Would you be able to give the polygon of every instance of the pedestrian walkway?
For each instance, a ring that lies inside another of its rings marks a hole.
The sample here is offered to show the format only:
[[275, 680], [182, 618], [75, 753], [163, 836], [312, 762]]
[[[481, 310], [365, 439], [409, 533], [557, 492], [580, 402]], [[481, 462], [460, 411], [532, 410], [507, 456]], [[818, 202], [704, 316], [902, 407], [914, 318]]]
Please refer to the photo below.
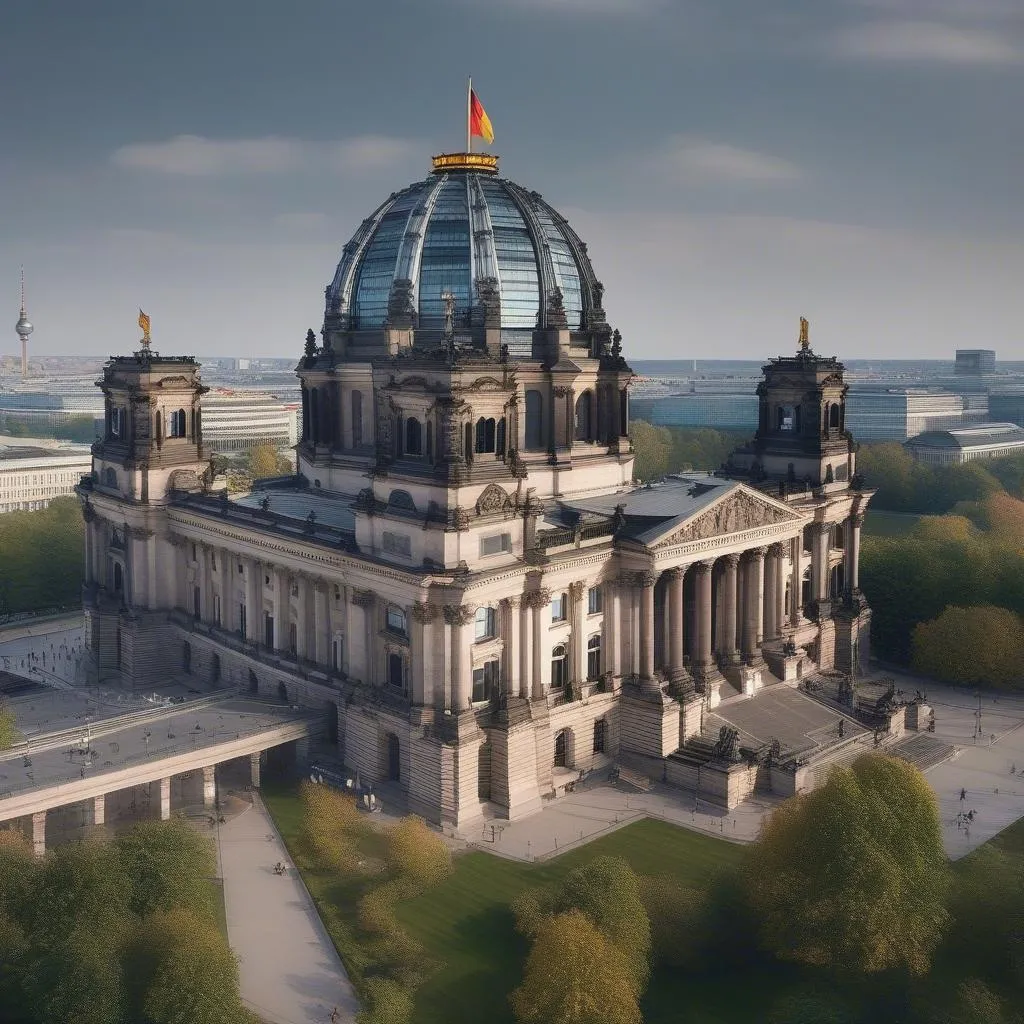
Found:
[[[230, 943], [240, 962], [240, 985], [243, 1001], [268, 1024], [330, 1024], [332, 1008], [337, 1007], [339, 1024], [353, 1022], [360, 1006], [334, 947], [268, 813], [257, 795], [255, 804], [218, 828], [218, 854], [224, 885], [226, 918]], [[278, 861], [289, 866], [283, 877], [273, 873]]]

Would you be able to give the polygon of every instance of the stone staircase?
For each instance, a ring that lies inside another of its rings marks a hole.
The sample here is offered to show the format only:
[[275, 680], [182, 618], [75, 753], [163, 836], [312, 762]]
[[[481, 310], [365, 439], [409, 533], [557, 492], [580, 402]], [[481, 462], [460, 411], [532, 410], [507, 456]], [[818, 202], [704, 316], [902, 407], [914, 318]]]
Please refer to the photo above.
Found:
[[841, 747], [833, 748], [825, 753], [820, 760], [811, 765], [811, 778], [809, 788], [815, 789], [824, 784], [830, 771], [835, 767], [846, 767], [862, 755], [871, 751], [873, 747], [868, 736], [869, 743], [864, 742], [865, 736], [861, 735], [852, 739]]
[[906, 736], [885, 750], [887, 754], [905, 760], [923, 772], [954, 757], [957, 751], [955, 746], [929, 735], [919, 735]]
[[620, 763], [617, 767], [616, 781], [623, 783], [641, 792], [648, 792], [651, 788], [652, 784], [650, 778], [635, 770]]

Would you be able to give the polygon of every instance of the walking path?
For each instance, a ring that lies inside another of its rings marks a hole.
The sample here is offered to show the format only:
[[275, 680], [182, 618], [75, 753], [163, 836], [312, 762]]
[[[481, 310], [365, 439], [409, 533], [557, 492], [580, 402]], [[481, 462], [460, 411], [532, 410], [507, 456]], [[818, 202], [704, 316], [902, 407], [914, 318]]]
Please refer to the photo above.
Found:
[[[224, 885], [225, 906], [229, 940], [240, 961], [241, 998], [268, 1024], [328, 1024], [332, 1008], [338, 1007], [340, 1022], [352, 1023], [360, 1006], [334, 947], [267, 811], [257, 795], [255, 804], [220, 827], [218, 835], [218, 853]], [[284, 876], [275, 875], [272, 868], [279, 860], [290, 867]]]

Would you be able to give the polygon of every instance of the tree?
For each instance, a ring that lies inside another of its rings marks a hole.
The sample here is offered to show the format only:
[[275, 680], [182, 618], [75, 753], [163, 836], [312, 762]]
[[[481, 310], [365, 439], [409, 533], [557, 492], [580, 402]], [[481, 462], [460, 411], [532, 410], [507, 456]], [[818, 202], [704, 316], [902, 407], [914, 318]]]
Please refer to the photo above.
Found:
[[437, 884], [447, 877], [451, 870], [451, 852], [441, 837], [429, 829], [423, 819], [409, 814], [387, 830], [385, 856], [389, 869], [402, 879], [412, 891], [419, 891]]
[[654, 426], [641, 420], [635, 420], [630, 423], [629, 434], [635, 452], [634, 475], [637, 480], [646, 481], [658, 479], [669, 472], [672, 438], [667, 428]]
[[650, 924], [653, 957], [664, 966], [683, 968], [694, 968], [700, 951], [700, 945], [705, 936], [702, 920], [707, 910], [707, 891], [681, 887], [673, 878], [666, 876], [642, 876], [640, 880], [641, 894]]
[[849, 1006], [832, 992], [810, 990], [806, 992], [802, 990], [788, 994], [777, 1003], [768, 1018], [768, 1024], [857, 1024], [858, 1016], [852, 1012]]
[[129, 908], [136, 914], [144, 916], [158, 910], [168, 911], [174, 908], [188, 908], [197, 914], [212, 914], [211, 893], [207, 880], [216, 873], [216, 859], [212, 841], [199, 833], [179, 817], [165, 821], [148, 821], [139, 823], [117, 837], [115, 844], [128, 889]]
[[0, 697], [0, 750], [5, 750], [13, 746], [19, 737], [14, 714], [6, 703]]
[[302, 805], [302, 832], [304, 843], [320, 868], [347, 873], [357, 871], [359, 858], [356, 846], [360, 838], [365, 835], [367, 826], [360, 816], [354, 798], [329, 787], [304, 781], [300, 786], [300, 797]]
[[153, 914], [142, 922], [138, 933], [132, 960], [136, 973], [136, 990], [141, 993], [141, 1006], [146, 1024], [235, 1024], [249, 1016], [240, 1003], [238, 965], [236, 959], [211, 918], [197, 915], [182, 907], [170, 911]]
[[580, 910], [572, 910], [547, 919], [540, 927], [527, 960], [523, 982], [509, 997], [519, 1024], [641, 1024], [641, 1016], [631, 968], [622, 952]]
[[290, 461], [278, 452], [277, 448], [270, 442], [261, 442], [248, 450], [246, 454], [246, 467], [250, 477], [254, 480], [292, 474], [292, 467]]
[[935, 799], [922, 774], [907, 762], [870, 753], [859, 758], [848, 768], [834, 768], [823, 788], [787, 801], [767, 820], [746, 864], [747, 895], [760, 916], [762, 943], [779, 958], [838, 969], [868, 973], [903, 967], [917, 974], [925, 973], [947, 923], [948, 864], [942, 846], [941, 826]]
[[1003, 1024], [1005, 1019], [1002, 1001], [978, 978], [967, 978], [958, 985], [949, 1024]]
[[1022, 660], [1024, 656], [1024, 625], [1019, 615], [1007, 609], [992, 606], [970, 607], [949, 606], [933, 621], [918, 623], [913, 632], [913, 666], [919, 672], [950, 683], [1018, 688], [1022, 685]]

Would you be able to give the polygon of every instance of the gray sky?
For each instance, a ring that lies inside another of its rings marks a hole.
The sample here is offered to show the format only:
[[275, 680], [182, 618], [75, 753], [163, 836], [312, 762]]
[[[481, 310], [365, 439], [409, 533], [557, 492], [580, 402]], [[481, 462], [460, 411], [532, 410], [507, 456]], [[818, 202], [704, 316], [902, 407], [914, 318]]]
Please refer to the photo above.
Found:
[[152, 314], [155, 345], [166, 353], [299, 355], [306, 328], [321, 326], [324, 287], [357, 224], [389, 193], [427, 175], [431, 154], [464, 146], [465, 76], [469, 73], [494, 125], [503, 174], [542, 193], [581, 232], [606, 291], [606, 307], [633, 358], [758, 358], [793, 347], [799, 315], [809, 316], [815, 348], [849, 357], [950, 358], [954, 347], [995, 347], [1003, 359], [1024, 359], [1024, 4], [1019, 0], [282, 0], [183, 0], [162, 4], [123, 0], [7, 0], [0, 38], [0, 292], [11, 328], [0, 331], [0, 351], [14, 352], [19, 263], [25, 264], [35, 354], [107, 353], [135, 347], [137, 306]]

